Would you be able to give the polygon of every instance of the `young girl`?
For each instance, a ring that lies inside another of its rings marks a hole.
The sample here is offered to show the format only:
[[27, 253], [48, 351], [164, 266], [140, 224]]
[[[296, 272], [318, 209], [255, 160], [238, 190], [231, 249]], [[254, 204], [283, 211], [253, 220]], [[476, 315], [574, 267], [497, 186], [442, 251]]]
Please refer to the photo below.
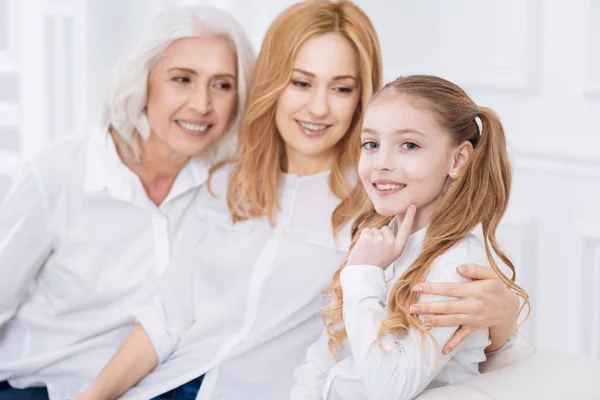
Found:
[[[461, 88], [443, 79], [430, 76], [411, 76], [397, 79], [378, 92], [367, 107], [361, 135], [360, 179], [370, 199], [368, 206], [353, 224], [353, 242], [348, 256], [323, 293], [333, 301], [321, 313], [327, 329], [316, 343], [309, 348], [305, 362], [296, 372], [297, 385], [292, 391], [292, 399], [412, 399], [426, 388], [450, 384], [478, 374], [478, 363], [485, 360], [484, 350], [489, 342], [487, 329], [476, 332], [450, 353], [442, 353], [442, 347], [458, 327], [433, 328], [410, 313], [410, 306], [418, 298], [414, 286], [423, 281], [455, 282], [465, 280], [455, 272], [455, 266], [467, 263], [490, 265], [506, 284], [528, 303], [527, 293], [514, 283], [514, 267], [496, 243], [495, 232], [508, 204], [511, 181], [511, 172], [502, 125], [493, 110], [478, 107]], [[500, 271], [492, 256], [492, 250], [512, 271], [512, 279]], [[442, 300], [441, 296], [421, 295], [420, 302]]]

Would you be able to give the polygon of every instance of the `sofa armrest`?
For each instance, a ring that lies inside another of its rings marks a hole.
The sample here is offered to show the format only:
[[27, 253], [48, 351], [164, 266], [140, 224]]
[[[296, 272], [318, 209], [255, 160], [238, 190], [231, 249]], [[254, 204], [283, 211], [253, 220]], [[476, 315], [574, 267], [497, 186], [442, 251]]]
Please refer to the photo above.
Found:
[[553, 349], [543, 348], [513, 364], [497, 368], [473, 378], [468, 379], [454, 385], [428, 390], [419, 395], [418, 400], [477, 400], [492, 399], [496, 400], [547, 399], [600, 399], [600, 362], [582, 357], [568, 354]]

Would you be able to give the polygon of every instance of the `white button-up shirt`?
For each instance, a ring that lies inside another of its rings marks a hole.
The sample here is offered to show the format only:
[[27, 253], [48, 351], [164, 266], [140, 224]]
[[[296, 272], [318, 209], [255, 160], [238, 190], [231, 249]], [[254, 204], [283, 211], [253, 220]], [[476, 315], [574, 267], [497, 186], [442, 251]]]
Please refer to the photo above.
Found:
[[138, 177], [121, 162], [112, 139], [105, 129], [96, 129], [93, 133], [58, 144], [29, 164], [0, 209], [0, 381], [7, 380], [14, 387], [46, 385], [52, 400], [70, 399], [87, 387], [113, 355], [130, 332], [135, 322], [131, 312], [138, 302], [151, 295], [183, 238], [197, 233], [182, 231], [183, 222], [208, 174], [208, 167], [200, 160], [191, 160], [180, 173], [165, 201], [158, 208], [150, 201]]
[[266, 219], [257, 219], [231, 224], [226, 202], [228, 172], [227, 168], [217, 172], [210, 184], [217, 197], [211, 197], [205, 188], [201, 189], [196, 207], [196, 216], [188, 221], [196, 226], [198, 241], [174, 259], [161, 288], [161, 294], [156, 302], [140, 307], [137, 317], [153, 342], [162, 363], [135, 387], [125, 394], [126, 399], [148, 399], [206, 373], [197, 399], [277, 400], [286, 399], [293, 384], [293, 371], [302, 361], [309, 345], [317, 339], [323, 327], [318, 312], [324, 303], [319, 293], [330, 281], [346, 253], [350, 242], [349, 223], [334, 240], [331, 225], [331, 214], [340, 201], [331, 192], [328, 185], [329, 172], [303, 177], [284, 175], [279, 200], [280, 209], [275, 227], [270, 226]]
[[[324, 332], [316, 343], [308, 349], [305, 363], [295, 371], [296, 384], [291, 393], [291, 400], [325, 399], [330, 400], [363, 400], [412, 399], [425, 389], [454, 383], [478, 374], [478, 364], [486, 359], [484, 351], [490, 342], [488, 329], [475, 332], [448, 355], [444, 356], [441, 351], [458, 327], [436, 327], [431, 330], [435, 343], [416, 329], [410, 328], [406, 337], [400, 338], [388, 333], [383, 339], [384, 352], [376, 342], [381, 320], [386, 319], [388, 297], [395, 283], [420, 253], [426, 228], [411, 235], [400, 258], [385, 270], [371, 265], [355, 265], [346, 267], [340, 277], [343, 293], [343, 316], [348, 338], [344, 343], [344, 347], [336, 363], [328, 348], [328, 334]], [[456, 273], [455, 269], [458, 265], [469, 263], [489, 265], [479, 228], [435, 260], [425, 280], [431, 282], [462, 282], [467, 280]], [[445, 301], [453, 298], [424, 294], [419, 296], [418, 302]]]

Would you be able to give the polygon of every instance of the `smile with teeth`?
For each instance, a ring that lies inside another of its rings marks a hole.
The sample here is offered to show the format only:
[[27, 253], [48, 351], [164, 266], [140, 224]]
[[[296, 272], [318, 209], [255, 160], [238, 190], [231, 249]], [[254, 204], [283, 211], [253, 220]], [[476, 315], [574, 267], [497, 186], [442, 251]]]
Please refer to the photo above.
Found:
[[318, 131], [326, 129], [328, 126], [329, 125], [319, 124], [315, 124], [298, 121], [299, 124], [303, 127], [310, 130], [314, 131]]
[[178, 124], [184, 128], [191, 131], [198, 132], [203, 132], [207, 130], [211, 125], [209, 124], [195, 124], [187, 122], [181, 121], [177, 121]]
[[384, 191], [396, 190], [404, 188], [407, 185], [397, 184], [381, 184], [375, 183], [373, 184], [377, 190]]

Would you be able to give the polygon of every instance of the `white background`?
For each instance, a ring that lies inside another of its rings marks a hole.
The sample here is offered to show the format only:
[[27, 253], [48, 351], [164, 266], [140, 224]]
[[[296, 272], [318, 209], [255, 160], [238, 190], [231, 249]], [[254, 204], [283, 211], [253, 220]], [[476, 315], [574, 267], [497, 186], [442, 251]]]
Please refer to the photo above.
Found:
[[[544, 0], [359, 0], [360, 4], [375, 23], [383, 48], [385, 81], [405, 73], [433, 73], [461, 84], [480, 105], [492, 107], [502, 116], [509, 139], [515, 170], [511, 204], [499, 237], [518, 267], [518, 280], [532, 296], [533, 314], [522, 330], [527, 338], [541, 346], [551, 346], [600, 358], [600, 133], [600, 0]], [[173, 4], [212, 4], [229, 10], [241, 21], [257, 50], [268, 25], [279, 12], [295, 1], [285, 0], [0, 0], [0, 200], [4, 197], [23, 160], [36, 154], [49, 142], [67, 134], [82, 132], [82, 126], [98, 120], [109, 70], [119, 56], [132, 45], [154, 13]]]

